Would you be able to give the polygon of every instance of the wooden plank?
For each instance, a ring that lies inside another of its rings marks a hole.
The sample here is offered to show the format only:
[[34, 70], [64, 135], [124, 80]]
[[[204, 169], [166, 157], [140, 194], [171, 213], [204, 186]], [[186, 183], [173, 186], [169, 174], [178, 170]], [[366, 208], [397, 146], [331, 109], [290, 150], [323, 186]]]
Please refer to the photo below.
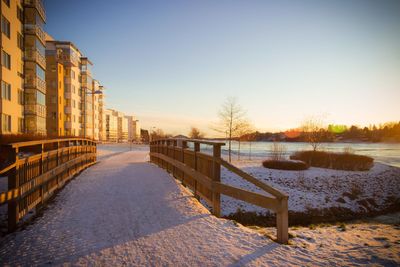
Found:
[[280, 205], [279, 200], [256, 193], [241, 189], [228, 185], [218, 182], [213, 182], [213, 189], [220, 193], [231, 197], [237, 199], [268, 209], [275, 211], [277, 211], [280, 209]]
[[286, 198], [289, 196], [288, 195], [264, 183], [250, 175], [233, 165], [222, 159], [218, 159], [218, 160], [221, 164], [223, 166], [232, 172], [238, 175], [242, 178], [255, 185], [267, 192], [278, 198]]
[[202, 184], [210, 189], [212, 188], [212, 180], [206, 176], [184, 164], [176, 160], [171, 159], [168, 157], [162, 154], [158, 153], [151, 153], [151, 156], [162, 159], [163, 160], [173, 165], [186, 174], [190, 176]]

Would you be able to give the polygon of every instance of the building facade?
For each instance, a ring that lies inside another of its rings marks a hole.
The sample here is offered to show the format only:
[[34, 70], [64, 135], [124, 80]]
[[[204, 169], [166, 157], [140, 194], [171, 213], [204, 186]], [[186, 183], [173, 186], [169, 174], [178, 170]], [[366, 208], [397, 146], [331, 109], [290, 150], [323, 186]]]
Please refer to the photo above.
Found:
[[139, 120], [137, 120], [135, 116], [126, 116], [126, 117], [128, 121], [128, 141], [133, 142], [133, 141], [137, 142], [141, 141], [141, 131], [140, 127]]
[[1, 62], [0, 75], [1, 83], [0, 106], [0, 122], [1, 120], [0, 134], [15, 134], [24, 132], [24, 82], [23, 78], [24, 70], [24, 62], [23, 58], [24, 54], [23, 21], [23, 3], [15, 0], [13, 1], [1, 1], [1, 33], [0, 37], [1, 47]]
[[105, 91], [103, 86], [99, 85], [99, 89], [97, 90], [101, 91], [101, 94], [98, 95], [98, 104], [99, 130], [99, 140], [102, 141], [106, 141], [106, 126], [105, 107]]
[[110, 109], [106, 109], [104, 112], [105, 116], [105, 123], [106, 135], [105, 137], [106, 141], [111, 142], [118, 142], [118, 117], [114, 110]]
[[92, 69], [93, 63], [86, 57], [81, 57], [80, 67], [81, 75], [81, 85], [80, 89], [81, 99], [81, 107], [82, 129], [82, 136], [86, 138], [94, 138], [94, 130], [93, 123], [94, 125], [93, 114], [93, 88]]
[[[82, 136], [83, 130], [82, 131], [81, 102], [81, 95], [80, 90], [81, 86], [80, 79], [80, 63], [81, 53], [77, 47], [71, 42], [48, 40], [46, 43], [46, 60], [48, 60], [50, 69], [47, 73], [51, 74], [53, 70], [55, 71], [58, 65], [62, 65], [63, 69], [63, 77], [62, 81], [64, 89], [64, 100], [63, 107], [59, 105], [56, 101], [51, 101], [47, 103], [51, 111], [48, 112], [47, 117], [52, 117], [56, 109], [58, 109], [57, 115], [64, 113], [61, 119], [64, 123], [64, 136]], [[61, 87], [58, 83], [60, 82], [60, 76], [50, 75], [46, 81], [50, 84], [49, 88], [53, 93], [51, 93], [52, 97], [54, 95], [54, 91]], [[50, 126], [50, 128], [54, 128], [54, 126]], [[47, 99], [52, 99], [51, 96]]]
[[[46, 69], [45, 50], [46, 40], [46, 35], [43, 29], [46, 19], [45, 12], [41, 0], [24, 0], [23, 3], [24, 25], [24, 35], [23, 39], [25, 54], [24, 61], [24, 112], [26, 133], [46, 135], [46, 80], [45, 75]], [[20, 2], [21, 1], [1, 1], [12, 3]]]
[[92, 87], [92, 95], [91, 93], [92, 101], [92, 114], [93, 126], [92, 124], [93, 132], [93, 139], [96, 140], [100, 140], [99, 138], [100, 128], [99, 105], [100, 94], [102, 94], [102, 92], [100, 89], [100, 85], [98, 81], [94, 79], [93, 78]]

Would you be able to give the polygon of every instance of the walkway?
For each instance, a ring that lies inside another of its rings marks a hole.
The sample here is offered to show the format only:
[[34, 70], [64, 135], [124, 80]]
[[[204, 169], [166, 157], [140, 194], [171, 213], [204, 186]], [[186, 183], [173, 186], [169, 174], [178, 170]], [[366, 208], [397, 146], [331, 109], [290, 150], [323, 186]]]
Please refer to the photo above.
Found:
[[289, 247], [281, 246], [258, 234], [243, 227], [237, 226], [232, 222], [214, 217], [164, 171], [147, 162], [147, 151], [124, 151], [126, 152], [105, 155], [98, 164], [86, 170], [68, 184], [59, 194], [43, 215], [25, 229], [10, 235], [0, 242], [0, 265], [42, 265], [46, 264], [57, 265], [64, 263], [83, 265], [93, 264], [106, 266], [127, 265], [139, 265], [208, 266], [260, 264], [259, 257], [263, 256], [263, 264], [284, 263]]

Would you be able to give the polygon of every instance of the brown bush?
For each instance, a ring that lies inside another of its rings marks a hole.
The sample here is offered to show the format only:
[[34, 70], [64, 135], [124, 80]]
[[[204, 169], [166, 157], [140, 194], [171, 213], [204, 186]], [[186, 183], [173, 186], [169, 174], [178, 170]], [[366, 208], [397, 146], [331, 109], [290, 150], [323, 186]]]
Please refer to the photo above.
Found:
[[262, 163], [265, 168], [284, 170], [305, 170], [309, 168], [309, 167], [305, 162], [297, 160], [266, 160]]
[[300, 160], [305, 162], [309, 165], [315, 167], [335, 169], [340, 170], [361, 171], [365, 171], [370, 169], [373, 165], [373, 158], [366, 156], [347, 153], [338, 153], [319, 151], [299, 151], [290, 156], [290, 159], [296, 160]]

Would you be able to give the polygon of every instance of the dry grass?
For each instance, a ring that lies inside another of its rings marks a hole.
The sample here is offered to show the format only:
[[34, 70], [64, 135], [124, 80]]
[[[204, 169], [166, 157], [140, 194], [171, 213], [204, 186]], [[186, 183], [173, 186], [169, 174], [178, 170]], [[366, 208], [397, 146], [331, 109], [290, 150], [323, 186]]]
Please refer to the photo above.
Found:
[[361, 171], [365, 171], [370, 169], [373, 165], [373, 158], [367, 156], [351, 154], [352, 153], [338, 153], [319, 151], [300, 151], [293, 154], [290, 159], [296, 160], [300, 160], [305, 162], [309, 165], [315, 167], [335, 169], [340, 170]]

